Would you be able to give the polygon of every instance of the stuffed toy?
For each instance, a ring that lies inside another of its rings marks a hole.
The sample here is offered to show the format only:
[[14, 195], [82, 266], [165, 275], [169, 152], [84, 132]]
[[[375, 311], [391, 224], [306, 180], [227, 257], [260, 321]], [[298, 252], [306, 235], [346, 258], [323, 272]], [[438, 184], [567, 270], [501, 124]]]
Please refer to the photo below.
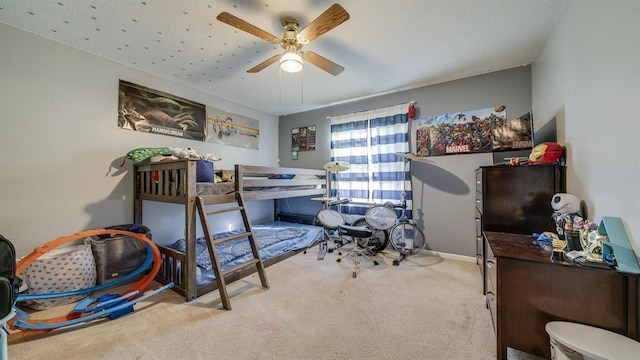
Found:
[[554, 212], [552, 217], [556, 225], [556, 232], [570, 242], [571, 250], [583, 250], [591, 253], [594, 250], [586, 238], [591, 230], [597, 228], [596, 224], [586, 218], [587, 211], [582, 201], [574, 195], [567, 193], [557, 193], [552, 197], [551, 206]]
[[557, 193], [552, 197], [551, 204], [554, 213], [561, 214], [561, 215], [576, 214], [580, 211], [580, 200], [574, 195], [567, 193]]
[[213, 162], [222, 160], [223, 159], [212, 154], [201, 155], [196, 151], [189, 147], [182, 148], [178, 147], [158, 147], [156, 148], [139, 148], [129, 151], [123, 159], [121, 166], [122, 168], [125, 164], [127, 158], [137, 163], [150, 159], [154, 162], [158, 161], [176, 159], [192, 159], [203, 160]]
[[560, 144], [552, 142], [544, 142], [532, 148], [528, 161], [529, 164], [546, 164], [544, 163], [552, 164], [559, 163], [563, 155], [564, 151], [563, 147]]
[[178, 147], [169, 147], [168, 149], [170, 150], [172, 155], [180, 159], [191, 159], [204, 160], [212, 162], [222, 160], [222, 158], [217, 157], [212, 154], [201, 155], [195, 150], [189, 147], [182, 148]]
[[[125, 161], [127, 158], [136, 162], [140, 162], [148, 159], [154, 156], [159, 155], [172, 155], [170, 148], [164, 147], [160, 147], [156, 148], [138, 148], [130, 151], [126, 154]], [[124, 166], [124, 159], [123, 164]]]
[[217, 170], [215, 173], [216, 178], [216, 182], [231, 182], [234, 180], [228, 170]]

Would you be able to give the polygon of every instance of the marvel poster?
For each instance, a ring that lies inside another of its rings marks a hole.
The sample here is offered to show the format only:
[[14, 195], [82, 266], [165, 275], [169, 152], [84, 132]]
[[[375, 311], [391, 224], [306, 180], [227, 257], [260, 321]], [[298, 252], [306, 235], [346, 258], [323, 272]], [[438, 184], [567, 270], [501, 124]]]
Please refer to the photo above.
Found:
[[495, 143], [493, 141], [494, 129], [501, 127], [506, 123], [506, 109], [504, 105], [488, 108], [433, 116], [416, 120], [416, 156], [435, 156], [455, 154], [491, 152]]

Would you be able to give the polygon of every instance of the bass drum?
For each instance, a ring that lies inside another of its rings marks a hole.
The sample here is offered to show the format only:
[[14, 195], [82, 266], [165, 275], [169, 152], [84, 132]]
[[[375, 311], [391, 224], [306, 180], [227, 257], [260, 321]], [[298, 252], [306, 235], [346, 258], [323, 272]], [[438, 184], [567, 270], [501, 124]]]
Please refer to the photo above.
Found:
[[352, 226], [361, 226], [369, 228], [373, 232], [373, 236], [370, 238], [357, 238], [357, 245], [363, 248], [368, 248], [375, 254], [384, 251], [389, 244], [390, 239], [389, 230], [379, 230], [373, 229], [368, 223], [365, 218], [360, 218], [352, 223]]

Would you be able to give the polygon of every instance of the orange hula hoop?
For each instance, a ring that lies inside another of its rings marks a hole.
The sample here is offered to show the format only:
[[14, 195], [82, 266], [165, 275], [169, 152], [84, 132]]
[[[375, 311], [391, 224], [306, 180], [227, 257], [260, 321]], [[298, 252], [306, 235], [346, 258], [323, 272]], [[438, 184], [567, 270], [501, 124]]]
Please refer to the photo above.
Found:
[[[20, 275], [32, 262], [51, 250], [69, 242], [85, 238], [90, 236], [105, 235], [126, 235], [150, 245], [153, 257], [153, 264], [150, 271], [131, 287], [118, 295], [122, 296], [134, 291], [140, 291], [136, 297], [141, 295], [143, 290], [150, 285], [153, 280], [160, 269], [162, 261], [160, 251], [155, 243], [142, 234], [124, 230], [110, 229], [94, 229], [76, 233], [72, 235], [60, 237], [47, 243], [40, 247], [36, 247], [31, 253], [24, 257], [17, 263], [16, 270], [16, 275]], [[25, 319], [24, 322], [34, 323], [44, 323], [53, 324], [86, 316], [92, 313], [79, 313], [73, 311], [65, 315], [47, 319]], [[52, 330], [46, 330], [20, 329], [24, 331], [40, 333], [51, 331]], [[15, 319], [11, 319], [10, 325], [12, 325]]]

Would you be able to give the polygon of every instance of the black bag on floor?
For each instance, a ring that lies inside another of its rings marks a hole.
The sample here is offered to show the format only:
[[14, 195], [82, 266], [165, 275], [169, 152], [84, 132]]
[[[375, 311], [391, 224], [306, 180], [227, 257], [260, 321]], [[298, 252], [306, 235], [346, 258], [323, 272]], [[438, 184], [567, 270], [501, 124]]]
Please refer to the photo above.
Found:
[[20, 285], [20, 279], [16, 275], [16, 256], [15, 249], [12, 243], [2, 235], [0, 235], [0, 318], [4, 318], [10, 313], [12, 308], [15, 304]]
[[[90, 239], [91, 243], [92, 252], [95, 259], [97, 274], [97, 285], [106, 283], [131, 273], [143, 265], [147, 257], [147, 249], [144, 243], [132, 237], [124, 235], [101, 235]], [[145, 235], [151, 241], [151, 231], [146, 227], [141, 225], [131, 224], [125, 224], [107, 227], [104, 229], [111, 229], [128, 231]]]

